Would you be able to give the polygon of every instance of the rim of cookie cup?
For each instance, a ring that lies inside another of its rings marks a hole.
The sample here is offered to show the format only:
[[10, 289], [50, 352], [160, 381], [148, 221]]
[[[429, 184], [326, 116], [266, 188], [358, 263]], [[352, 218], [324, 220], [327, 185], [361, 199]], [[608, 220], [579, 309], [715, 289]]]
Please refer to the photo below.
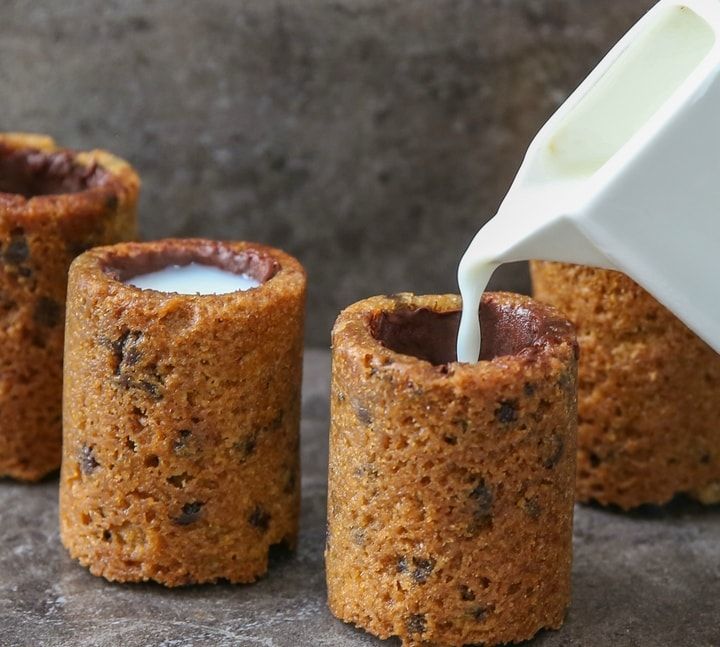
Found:
[[[493, 292], [483, 294], [479, 314], [483, 336], [483, 348], [478, 362], [474, 364], [456, 362], [455, 347], [462, 302], [458, 295], [415, 295], [411, 293], [371, 297], [351, 305], [340, 314], [333, 329], [333, 351], [352, 355], [364, 367], [367, 375], [389, 370], [402, 373], [421, 383], [450, 382], [463, 394], [474, 384], [480, 388], [507, 381], [541, 379], [549, 374], [562, 371], [579, 357], [574, 326], [554, 308], [515, 293]], [[442, 348], [430, 348], [430, 341], [442, 340]]]
[[5, 217], [16, 217], [25, 221], [35, 218], [79, 219], [96, 214], [98, 210], [122, 208], [137, 201], [141, 180], [128, 162], [106, 151], [100, 150], [80, 151], [59, 147], [51, 137], [39, 134], [23, 133], [0, 133], [0, 212]]
[[[157, 302], [179, 299], [189, 301], [246, 303], [250, 308], [260, 309], [264, 303], [273, 304], [283, 295], [304, 290], [306, 278], [304, 269], [296, 259], [281, 250], [258, 243], [243, 241], [220, 241], [196, 238], [182, 239], [165, 239], [147, 242], [130, 242], [94, 248], [78, 257], [72, 262], [71, 273], [85, 282], [104, 285], [112, 292], [126, 292], [128, 296], [141, 297], [147, 302]], [[137, 287], [125, 282], [137, 276], [175, 265], [187, 265], [193, 262], [210, 266], [238, 274], [244, 274], [259, 281], [259, 285], [249, 289], [217, 294], [184, 294]]]

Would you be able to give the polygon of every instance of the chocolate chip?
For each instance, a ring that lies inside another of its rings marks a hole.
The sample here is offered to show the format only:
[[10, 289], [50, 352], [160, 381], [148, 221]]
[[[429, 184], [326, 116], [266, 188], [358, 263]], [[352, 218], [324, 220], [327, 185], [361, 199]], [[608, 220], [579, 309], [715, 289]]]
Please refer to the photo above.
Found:
[[502, 401], [498, 409], [495, 410], [495, 416], [497, 420], [503, 423], [510, 423], [516, 421], [518, 416], [517, 409], [517, 403], [514, 401]]
[[177, 453], [181, 453], [186, 448], [190, 437], [192, 433], [189, 429], [183, 429], [178, 431], [177, 438], [173, 441], [172, 448], [173, 452]]
[[475, 594], [468, 586], [464, 585], [460, 585], [460, 595], [462, 600], [467, 601], [471, 601], [475, 600]]
[[257, 505], [248, 517], [249, 524], [263, 532], [266, 532], [269, 528], [271, 516], [261, 505]]
[[533, 384], [526, 382], [524, 385], [523, 389], [524, 393], [527, 397], [531, 397], [535, 392], [535, 388]]
[[83, 443], [80, 450], [80, 464], [82, 472], [87, 475], [92, 474], [100, 465], [95, 457], [93, 448]]
[[601, 464], [601, 461], [599, 457], [596, 453], [590, 451], [589, 456], [589, 460], [591, 467], [596, 468]]
[[354, 474], [360, 479], [367, 479], [371, 481], [377, 479], [379, 475], [378, 468], [371, 462], [360, 465], [354, 469]]
[[181, 514], [174, 518], [173, 520], [175, 524], [183, 526], [191, 524], [195, 522], [199, 519], [204, 503], [205, 502], [195, 501], [183, 505]]
[[424, 614], [414, 614], [409, 616], [406, 622], [406, 626], [408, 633], [413, 634], [424, 633], [426, 629], [426, 619]]
[[474, 516], [479, 521], [491, 520], [492, 512], [492, 507], [494, 498], [492, 489], [485, 483], [484, 479], [480, 479], [478, 485], [471, 491], [469, 496], [475, 504], [475, 509]]
[[703, 464], [709, 464], [711, 460], [711, 455], [708, 453], [704, 453], [700, 458], [700, 463]]
[[106, 197], [105, 204], [106, 209], [114, 211], [117, 207], [119, 202], [117, 197], [114, 193]]
[[412, 391], [413, 395], [417, 397], [421, 397], [425, 395], [425, 389], [421, 386], [415, 384], [412, 380], [408, 380], [406, 383], [407, 388]]
[[130, 381], [127, 386], [134, 386], [144, 391], [148, 394], [155, 399], [162, 399], [162, 394], [160, 388], [161, 388], [158, 383], [145, 380], [140, 380], [136, 382]]
[[551, 437], [551, 450], [548, 456], [543, 461], [544, 468], [553, 469], [558, 464], [564, 453], [564, 439], [557, 434]]
[[255, 452], [257, 441], [255, 434], [251, 434], [243, 438], [233, 444], [233, 449], [239, 452], [243, 460], [247, 458]]
[[474, 521], [470, 529], [476, 531], [488, 526], [492, 521], [493, 492], [491, 488], [485, 484], [485, 479], [480, 479], [480, 481], [470, 493], [470, 499], [474, 502], [473, 519]]
[[355, 413], [358, 419], [363, 425], [367, 426], [372, 423], [372, 416], [366, 406], [358, 401], [354, 401], [353, 406]]
[[492, 608], [485, 606], [479, 606], [474, 609], [472, 613], [473, 617], [476, 621], [481, 621], [485, 619]]
[[233, 444], [233, 448], [239, 452], [242, 460], [246, 459], [255, 452], [258, 441], [258, 436], [263, 433], [276, 431], [281, 428], [285, 417], [285, 411], [281, 409], [276, 414], [270, 422], [265, 425], [257, 427], [244, 437]]
[[353, 528], [350, 533], [353, 544], [360, 546], [364, 546], [365, 542], [365, 533], [363, 529]]
[[29, 247], [23, 230], [18, 228], [12, 231], [10, 240], [3, 254], [3, 261], [9, 265], [18, 266], [28, 260], [29, 256]]
[[467, 431], [469, 427], [469, 423], [466, 419], [462, 418], [460, 418], [452, 420], [452, 424], [455, 426], [459, 427], [462, 432], [466, 432]]
[[542, 510], [540, 505], [536, 497], [535, 497], [525, 500], [524, 505], [525, 511], [530, 518], [535, 520], [539, 518]]
[[121, 386], [128, 389], [133, 388], [141, 390], [157, 400], [162, 399], [163, 378], [153, 371], [153, 367], [147, 367], [140, 370], [134, 367], [141, 361], [143, 355], [139, 345], [143, 337], [143, 333], [139, 331], [126, 331], [116, 340], [111, 343], [115, 358], [115, 374]]
[[457, 437], [450, 435], [445, 434], [443, 437], [444, 442], [445, 442], [450, 445], [456, 445], [457, 443]]
[[142, 355], [138, 347], [139, 342], [142, 339], [143, 333], [139, 331], [126, 331], [116, 340], [112, 344], [116, 361], [115, 374], [120, 375], [125, 368], [133, 366], [138, 363]]
[[112, 540], [112, 535], [111, 531], [107, 529], [103, 531], [103, 536], [102, 536], [104, 541], [109, 542]]
[[412, 575], [413, 579], [418, 583], [425, 583], [432, 572], [436, 563], [434, 559], [431, 558], [427, 559], [413, 557], [412, 562], [413, 560], [414, 569]]
[[57, 325], [61, 322], [62, 314], [62, 306], [50, 297], [43, 296], [38, 299], [35, 305], [33, 316], [34, 322], [40, 325], [48, 327], [53, 327]]
[[406, 556], [398, 556], [396, 563], [396, 573], [406, 573], [408, 570], [408, 562]]

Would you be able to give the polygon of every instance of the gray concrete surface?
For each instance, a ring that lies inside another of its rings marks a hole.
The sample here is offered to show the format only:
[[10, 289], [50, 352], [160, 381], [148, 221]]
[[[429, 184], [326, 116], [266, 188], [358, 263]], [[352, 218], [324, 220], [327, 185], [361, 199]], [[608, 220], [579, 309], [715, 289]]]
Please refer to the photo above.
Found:
[[[327, 609], [322, 558], [325, 528], [329, 357], [325, 351], [308, 351], [306, 358], [303, 419], [303, 509], [298, 553], [274, 559], [269, 574], [256, 584], [244, 586], [216, 585], [167, 590], [155, 585], [113, 585], [93, 576], [69, 558], [58, 541], [56, 477], [34, 487], [0, 480], [0, 647], [342, 647], [398, 645], [397, 641], [382, 642], [333, 618]], [[544, 633], [526, 645], [549, 647], [718, 647], [720, 641], [720, 507], [704, 508], [682, 499], [664, 508], [649, 507], [629, 515], [592, 507], [576, 508], [573, 602], [564, 629]]]
[[[599, 58], [654, 0], [150, 0], [5, 0], [0, 3], [0, 129], [49, 132], [71, 147], [106, 147], [135, 163], [143, 178], [142, 233], [147, 237], [199, 235], [257, 240], [285, 248], [303, 261], [310, 274], [308, 342], [327, 346], [332, 321], [340, 308], [367, 295], [408, 290], [422, 293], [456, 291], [455, 268], [463, 248], [500, 201], [534, 132]], [[529, 287], [524, 266], [503, 269], [494, 286], [523, 291]]]

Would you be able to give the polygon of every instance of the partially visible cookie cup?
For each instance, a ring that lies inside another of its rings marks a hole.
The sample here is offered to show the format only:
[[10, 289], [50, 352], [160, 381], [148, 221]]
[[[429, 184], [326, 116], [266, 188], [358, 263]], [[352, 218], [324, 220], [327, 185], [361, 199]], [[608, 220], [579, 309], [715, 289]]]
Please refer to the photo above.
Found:
[[68, 268], [73, 258], [90, 247], [132, 239], [136, 234], [136, 210], [140, 183], [137, 175], [129, 164], [105, 151], [77, 152], [59, 148], [49, 136], [5, 133], [0, 135], [0, 366], [0, 475], [25, 480], [37, 480], [59, 467], [61, 454], [61, 412], [63, 333]]
[[560, 263], [534, 262], [531, 267], [536, 298], [557, 307], [576, 325], [581, 349], [580, 364], [577, 497], [581, 502], [593, 501], [629, 509], [645, 504], [664, 504], [680, 493], [686, 493], [706, 504], [720, 503], [720, 360], [720, 356], [642, 288], [620, 272]]

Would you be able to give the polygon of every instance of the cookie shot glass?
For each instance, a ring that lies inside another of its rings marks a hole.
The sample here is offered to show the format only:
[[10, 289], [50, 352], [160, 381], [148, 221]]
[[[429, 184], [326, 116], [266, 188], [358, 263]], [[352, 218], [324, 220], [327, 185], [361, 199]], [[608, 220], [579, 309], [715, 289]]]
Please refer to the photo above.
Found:
[[415, 296], [411, 294], [371, 298], [352, 305], [339, 315], [333, 331], [328, 521], [326, 560], [329, 606], [334, 615], [381, 638], [400, 637], [404, 645], [462, 646], [468, 644], [492, 645], [528, 639], [541, 629], [561, 627], [570, 598], [576, 435], [576, 389], [577, 349], [573, 327], [553, 309], [518, 295], [493, 292], [484, 296], [480, 310], [483, 339], [481, 360], [475, 365], [456, 363], [455, 346], [461, 306], [459, 296]]
[[69, 278], [64, 391], [64, 439], [60, 489], [61, 538], [68, 551], [94, 574], [119, 582], [153, 580], [169, 586], [218, 581], [252, 582], [267, 571], [269, 549], [276, 544], [295, 547], [299, 512], [299, 425], [304, 309], [306, 278], [300, 263], [282, 251], [253, 243], [189, 239], [115, 245], [91, 250], [73, 262]]
[[582, 502], [593, 501], [629, 509], [645, 504], [664, 504], [680, 493], [688, 494], [705, 504], [720, 504], [720, 359], [719, 355], [641, 287], [619, 272], [559, 263], [533, 262], [531, 267], [536, 298], [560, 308], [576, 326], [581, 349], [580, 365], [577, 497]]
[[135, 171], [124, 161], [104, 151], [78, 152], [59, 148], [51, 138], [40, 135], [5, 133], [0, 135], [0, 476], [30, 481], [37, 480], [60, 467], [62, 430], [61, 421], [63, 334], [67, 272], [73, 258], [90, 247], [132, 239], [136, 233], [136, 208], [140, 183]]

